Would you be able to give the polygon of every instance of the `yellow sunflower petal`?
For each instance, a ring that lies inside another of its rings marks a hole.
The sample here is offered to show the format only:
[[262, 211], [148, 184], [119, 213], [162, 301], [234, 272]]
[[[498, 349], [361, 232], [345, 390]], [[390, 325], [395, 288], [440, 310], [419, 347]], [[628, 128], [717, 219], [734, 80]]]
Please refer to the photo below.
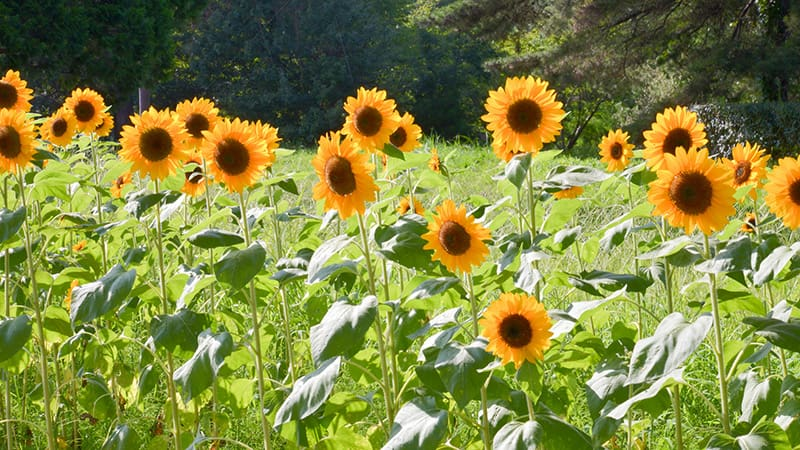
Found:
[[79, 132], [90, 133], [96, 130], [102, 121], [102, 113], [106, 108], [102, 96], [92, 89], [81, 89], [79, 88], [74, 90], [64, 103], [64, 107], [70, 110], [76, 119]]
[[421, 146], [420, 140], [422, 133], [421, 129], [418, 125], [414, 123], [414, 118], [410, 113], [405, 113], [401, 118], [400, 122], [397, 128], [390, 136], [390, 142], [399, 149], [404, 152], [409, 152]]
[[241, 121], [237, 118], [232, 121], [225, 119], [221, 120], [212, 131], [204, 131], [203, 134], [206, 139], [203, 145], [201, 153], [206, 162], [208, 173], [217, 182], [223, 183], [230, 192], [242, 192], [245, 188], [254, 185], [262, 174], [262, 170], [272, 160], [267, 148], [266, 143], [258, 138], [258, 133], [251, 124]]
[[707, 142], [703, 124], [698, 122], [696, 113], [689, 111], [686, 107], [678, 106], [674, 108], [666, 108], [663, 113], [657, 114], [656, 122], [652, 123], [650, 130], [644, 132], [644, 145], [645, 149], [643, 153], [647, 166], [653, 170], [659, 170], [665, 154], [675, 154], [677, 148], [681, 147], [687, 150], [704, 146]]
[[45, 120], [40, 127], [40, 132], [42, 140], [58, 146], [65, 147], [70, 144], [77, 130], [77, 122], [70, 110], [61, 108]]
[[785, 226], [791, 229], [795, 229], [800, 227], [800, 166], [796, 158], [787, 157], [780, 159], [778, 166], [774, 167], [767, 176], [768, 180], [763, 189], [767, 192], [765, 201], [770, 209], [774, 214], [782, 219]]
[[203, 132], [213, 130], [219, 120], [219, 111], [211, 100], [195, 97], [191, 101], [186, 100], [178, 104], [175, 111], [178, 120], [184, 127], [189, 135], [187, 145], [190, 149], [195, 148], [199, 149], [202, 145], [204, 138]]
[[534, 297], [521, 294], [502, 293], [497, 301], [492, 302], [484, 312], [479, 322], [482, 329], [481, 334], [488, 339], [487, 351], [491, 352], [501, 359], [503, 364], [513, 361], [517, 370], [526, 359], [533, 363], [544, 358], [544, 352], [550, 346], [551, 328], [552, 323], [543, 305]]
[[34, 129], [34, 125], [26, 117], [26, 111], [17, 109], [0, 109], [0, 171], [15, 173], [19, 167], [24, 169], [31, 161], [35, 152], [33, 144], [36, 135]]
[[[742, 186], [750, 185], [755, 188], [750, 190], [749, 195], [752, 199], [756, 199], [757, 194], [756, 189], [762, 186], [762, 181], [766, 176], [766, 167], [771, 155], [765, 154], [767, 150], [762, 148], [757, 144], [751, 144], [747, 141], [745, 144], [737, 143], [732, 150], [732, 159], [723, 161], [725, 165], [732, 174], [732, 178], [733, 186], [737, 189]], [[744, 200], [743, 196], [740, 200]]]
[[334, 209], [338, 211], [341, 218], [345, 219], [356, 213], [361, 214], [365, 212], [366, 202], [374, 200], [379, 189], [370, 175], [373, 166], [368, 163], [368, 156], [358, 152], [354, 142], [349, 136], [342, 137], [339, 132], [334, 132], [320, 138], [318, 152], [312, 162], [315, 171], [320, 180], [313, 188], [313, 199], [318, 200], [324, 199], [324, 210]]
[[601, 162], [606, 163], [608, 171], [621, 171], [628, 165], [633, 156], [633, 151], [634, 145], [628, 142], [629, 138], [628, 133], [618, 129], [609, 131], [607, 135], [603, 138], [598, 146], [600, 149]]
[[0, 109], [11, 109], [20, 110], [26, 112], [30, 111], [31, 107], [30, 101], [32, 98], [32, 89], [27, 88], [27, 82], [21, 78], [19, 71], [8, 70], [4, 76], [0, 80]]
[[397, 129], [401, 120], [394, 101], [386, 98], [386, 91], [375, 88], [368, 90], [361, 86], [357, 92], [357, 97], [348, 97], [343, 109], [348, 113], [341, 133], [350, 137], [360, 149], [372, 152], [382, 149], [390, 140], [391, 134]]
[[120, 157], [132, 163], [132, 170], [138, 171], [142, 177], [149, 175], [156, 180], [162, 180], [175, 172], [182, 166], [182, 162], [188, 158], [189, 152], [185, 145], [187, 134], [168, 109], [159, 111], [152, 107], [140, 115], [131, 116], [133, 125], [126, 125], [121, 132], [120, 144], [122, 148], [119, 152]]
[[432, 259], [440, 261], [452, 272], [458, 270], [465, 273], [472, 272], [472, 266], [480, 265], [485, 259], [489, 252], [488, 248], [484, 241], [489, 240], [491, 236], [490, 231], [480, 224], [476, 223], [474, 217], [467, 215], [465, 206], [456, 207], [452, 200], [448, 199], [439, 206], [433, 221], [428, 224], [428, 232], [422, 235], [427, 242], [423, 249], [433, 250]]

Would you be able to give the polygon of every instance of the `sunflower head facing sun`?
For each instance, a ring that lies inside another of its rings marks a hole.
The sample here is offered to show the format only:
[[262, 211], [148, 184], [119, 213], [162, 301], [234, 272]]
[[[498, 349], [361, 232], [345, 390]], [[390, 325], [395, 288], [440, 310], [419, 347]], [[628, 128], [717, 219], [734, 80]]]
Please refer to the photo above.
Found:
[[81, 89], [79, 88], [74, 90], [66, 100], [64, 106], [72, 112], [76, 119], [79, 131], [85, 133], [90, 133], [96, 130], [102, 121], [102, 113], [106, 107], [102, 96], [92, 89]]
[[168, 109], [159, 111], [152, 107], [140, 115], [130, 116], [133, 124], [123, 127], [120, 140], [121, 148], [119, 154], [123, 159], [132, 163], [132, 170], [138, 171], [141, 176], [149, 175], [156, 180], [162, 180], [174, 173], [181, 167], [182, 161], [188, 159], [189, 153], [185, 146], [186, 132]]
[[104, 137], [109, 136], [114, 127], [114, 117], [110, 112], [106, 111], [101, 113], [101, 122], [97, 126], [95, 130], [95, 134], [99, 137]]
[[397, 128], [390, 136], [390, 142], [399, 149], [404, 152], [409, 152], [421, 146], [420, 140], [422, 133], [421, 129], [418, 125], [414, 123], [414, 117], [410, 114], [406, 112], [401, 118], [400, 122]]
[[43, 122], [40, 128], [40, 132], [42, 140], [46, 141], [53, 145], [65, 147], [71, 143], [77, 128], [77, 123], [72, 113], [64, 108], [60, 108]]
[[415, 197], [413, 200], [414, 207], [412, 211], [411, 205], [411, 201], [409, 197], [402, 197], [396, 210], [400, 215], [404, 215], [410, 213], [420, 215], [424, 214], [425, 210], [420, 201]]
[[546, 143], [553, 142], [562, 129], [561, 120], [566, 116], [561, 102], [556, 101], [556, 92], [548, 89], [548, 82], [530, 76], [508, 78], [504, 86], [495, 91], [490, 91], [485, 107], [488, 112], [481, 119], [488, 123], [487, 129], [492, 131], [494, 141], [505, 145], [507, 151], [518, 153], [524, 152], [537, 153]]
[[486, 350], [501, 358], [503, 366], [512, 360], [518, 370], [525, 360], [534, 363], [544, 359], [544, 351], [550, 347], [551, 327], [551, 321], [544, 307], [535, 297], [520, 294], [502, 293], [499, 298], [488, 306], [479, 322], [482, 329], [481, 334], [489, 340]]
[[442, 262], [452, 273], [458, 270], [464, 273], [470, 273], [473, 266], [481, 264], [490, 251], [484, 241], [489, 240], [491, 236], [490, 231], [475, 221], [473, 216], [467, 215], [465, 206], [456, 207], [453, 201], [448, 199], [436, 208], [436, 214], [433, 221], [428, 224], [428, 232], [422, 235], [427, 242], [423, 249], [434, 251], [432, 259]]
[[278, 129], [270, 124], [268, 123], [262, 123], [259, 119], [253, 126], [259, 140], [264, 142], [269, 158], [269, 160], [264, 167], [268, 168], [272, 167], [276, 159], [275, 149], [278, 149], [281, 138], [278, 137]]
[[212, 131], [204, 131], [203, 134], [206, 139], [203, 145], [201, 153], [207, 164], [208, 174], [212, 176], [215, 182], [223, 183], [229, 191], [241, 193], [245, 188], [254, 185], [261, 175], [264, 167], [272, 161], [266, 143], [258, 138], [258, 132], [252, 124], [236, 119], [232, 121], [228, 119], [221, 120]]
[[132, 171], [127, 171], [115, 179], [111, 186], [110, 190], [112, 197], [117, 198], [121, 198], [123, 189], [127, 186], [132, 182]]
[[18, 168], [25, 168], [31, 161], [35, 152], [33, 143], [36, 136], [33, 123], [26, 118], [26, 112], [23, 110], [11, 109], [0, 109], [0, 172], [16, 172]]
[[728, 217], [735, 213], [733, 193], [734, 189], [730, 182], [731, 174], [728, 170], [708, 157], [708, 150], [692, 148], [688, 152], [679, 146], [675, 155], [665, 154], [661, 167], [657, 172], [657, 179], [650, 183], [648, 199], [654, 206], [653, 215], [660, 215], [666, 218], [670, 225], [684, 228], [686, 234], [691, 234], [697, 226], [706, 235], [723, 228], [728, 222]]
[[27, 88], [27, 82], [21, 78], [19, 71], [8, 70], [4, 76], [0, 80], [0, 109], [11, 109], [20, 110], [26, 112], [30, 111], [31, 107], [30, 101], [32, 98], [32, 89]]
[[766, 149], [761, 148], [758, 144], [751, 144], [747, 141], [745, 144], [737, 143], [732, 150], [732, 160], [724, 159], [724, 165], [733, 173], [733, 186], [737, 189], [743, 186], [749, 185], [753, 186], [749, 193], [750, 198], [756, 199], [757, 194], [756, 189], [762, 186], [762, 181], [766, 176], [766, 168], [767, 162], [770, 158], [770, 155], [766, 154]]
[[353, 140], [348, 136], [342, 137], [339, 132], [334, 132], [320, 138], [318, 152], [312, 162], [315, 171], [320, 180], [313, 188], [313, 196], [314, 200], [324, 199], [324, 210], [334, 209], [338, 211], [341, 218], [346, 219], [355, 213], [364, 214], [366, 207], [366, 202], [375, 200], [378, 188], [370, 174], [372, 167], [368, 162], [368, 155], [359, 152]]
[[623, 171], [633, 157], [633, 151], [634, 145], [628, 142], [629, 136], [627, 132], [624, 132], [620, 129], [609, 131], [607, 135], [603, 138], [598, 146], [600, 149], [601, 162], [607, 164], [607, 171]]
[[681, 147], [687, 150], [704, 146], [707, 142], [703, 124], [697, 120], [697, 114], [682, 106], [665, 109], [663, 113], [657, 113], [656, 122], [652, 123], [650, 130], [644, 132], [644, 145], [645, 149], [643, 155], [649, 168], [655, 170], [659, 169], [665, 154], [675, 155], [677, 148]]
[[763, 186], [766, 193], [765, 201], [770, 209], [774, 214], [782, 219], [785, 226], [793, 230], [800, 227], [800, 164], [797, 159], [790, 157], [780, 158], [778, 166], [774, 167], [767, 176], [767, 183]]
[[191, 101], [186, 100], [178, 104], [175, 111], [179, 122], [183, 125], [189, 135], [187, 143], [189, 148], [200, 148], [203, 142], [204, 138], [203, 132], [213, 130], [219, 120], [218, 115], [219, 111], [211, 100], [195, 97]]
[[361, 86], [357, 92], [357, 97], [348, 97], [344, 106], [347, 116], [341, 133], [350, 137], [360, 149], [372, 152], [382, 149], [390, 140], [391, 135], [395, 132], [401, 121], [400, 115], [396, 110], [395, 100], [387, 99], [386, 91], [375, 88], [368, 90]]

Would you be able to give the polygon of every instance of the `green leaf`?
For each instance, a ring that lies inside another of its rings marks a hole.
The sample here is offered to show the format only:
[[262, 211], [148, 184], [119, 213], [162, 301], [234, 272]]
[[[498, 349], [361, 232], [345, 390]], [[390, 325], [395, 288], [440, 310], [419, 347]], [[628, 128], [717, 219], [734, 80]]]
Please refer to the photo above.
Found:
[[49, 343], [61, 343], [68, 339], [74, 334], [70, 322], [69, 315], [65, 309], [56, 305], [49, 305], [46, 310], [44, 316], [43, 325], [45, 336], [45, 340]]
[[772, 422], [762, 422], [755, 426], [749, 433], [741, 435], [735, 437], [727, 434], [722, 433], [712, 436], [707, 445], [705, 450], [753, 450], [757, 449], [770, 450], [793, 450], [785, 431], [776, 424]]
[[478, 372], [495, 359], [493, 355], [485, 351], [486, 342], [482, 339], [478, 339], [467, 345], [456, 342], [450, 342], [442, 348], [437, 357], [435, 367], [448, 390], [461, 408], [465, 408], [470, 401], [479, 397], [480, 388], [489, 376], [489, 372]]
[[141, 448], [141, 442], [140, 438], [135, 430], [126, 424], [118, 424], [109, 436], [103, 445], [102, 450], [137, 450]]
[[344, 298], [332, 304], [320, 323], [311, 327], [310, 332], [310, 341], [312, 357], [317, 365], [332, 357], [341, 355], [349, 357], [356, 353], [361, 347], [367, 332], [374, 321], [377, 314], [377, 298], [371, 295], [364, 298], [360, 305], [352, 305]]
[[744, 323], [752, 326], [757, 329], [755, 333], [765, 338], [774, 345], [791, 351], [800, 353], [800, 321], [791, 319], [787, 322], [777, 319], [769, 317], [759, 317], [747, 317], [743, 319]]
[[644, 293], [648, 287], [652, 284], [652, 281], [635, 275], [627, 274], [618, 274], [596, 270], [589, 272], [581, 272], [580, 277], [570, 276], [568, 279], [570, 284], [583, 291], [598, 296], [605, 296], [599, 289], [604, 289], [610, 291], [615, 291], [624, 288], [630, 292], [635, 292]]
[[135, 281], [136, 270], [125, 271], [121, 265], [117, 264], [109, 270], [110, 271], [97, 281], [77, 286], [73, 289], [70, 316], [73, 326], [81, 322], [87, 323], [93, 320], [119, 308], [128, 297]]
[[562, 229], [573, 217], [583, 204], [583, 200], [579, 199], [563, 199], [557, 201], [552, 204], [550, 211], [546, 218], [542, 227], [543, 232], [554, 233]]
[[341, 357], [335, 357], [324, 362], [313, 372], [298, 379], [294, 385], [292, 391], [277, 411], [273, 428], [278, 428], [283, 424], [293, 420], [301, 420], [314, 413], [329, 397], [339, 373], [341, 364]]
[[624, 242], [625, 238], [630, 232], [630, 231], [633, 226], [633, 219], [629, 219], [605, 231], [600, 241], [601, 248], [607, 252]]
[[623, 400], [628, 395], [616, 395], [619, 394], [627, 394], [627, 390], [623, 390], [626, 382], [628, 369], [619, 359], [609, 361], [604, 361], [601, 366], [597, 369], [589, 381], [587, 381], [585, 389], [588, 406], [592, 417], [597, 417], [609, 400], [614, 400], [616, 404]]
[[388, 156], [397, 159], [402, 160], [406, 159], [405, 158], [404, 152], [394, 145], [390, 143], [388, 143], [380, 150]]
[[522, 184], [526, 177], [528, 171], [531, 165], [531, 153], [525, 153], [523, 154], [514, 156], [506, 165], [504, 169], [504, 178], [513, 184], [517, 189], [521, 189]]
[[352, 242], [352, 238], [345, 235], [339, 235], [321, 244], [315, 251], [311, 257], [308, 264], [307, 273], [308, 279], [305, 283], [312, 284], [311, 280], [315, 279], [317, 274], [330, 259], [332, 257], [340, 252]]
[[139, 191], [141, 192], [129, 195], [127, 204], [124, 206], [124, 210], [131, 214], [136, 218], [139, 219], [152, 207], [166, 197], [168, 193], [163, 191], [156, 193], [146, 193], [146, 191]]
[[402, 215], [394, 224], [380, 226], [375, 230], [374, 238], [379, 247], [377, 252], [385, 258], [408, 268], [424, 270], [433, 266], [431, 256], [434, 252], [423, 248], [428, 242], [420, 236], [428, 231], [427, 223], [423, 217], [415, 214]]
[[626, 385], [637, 384], [657, 380], [681, 366], [697, 348], [705, 338], [712, 325], [712, 318], [710, 314], [704, 314], [699, 316], [694, 323], [687, 322], [681, 313], [673, 313], [664, 318], [658, 326], [653, 336], [639, 340], [636, 344], [631, 356], [629, 377]]
[[636, 257], [636, 259], [645, 260], [666, 257], [674, 254], [691, 243], [691, 239], [687, 235], [682, 235], [674, 239], [662, 243], [656, 248], [648, 252], [646, 252]]
[[536, 421], [541, 427], [543, 434], [541, 444], [543, 448], [549, 449], [592, 450], [592, 442], [590, 437], [582, 431], [555, 414], [540, 402], [536, 405], [535, 412]]
[[188, 238], [188, 241], [195, 246], [205, 249], [233, 246], [244, 242], [244, 238], [238, 234], [217, 229], [207, 229], [194, 234]]
[[608, 173], [591, 167], [583, 166], [571, 166], [567, 167], [559, 166], [550, 171], [547, 177], [547, 181], [555, 182], [567, 187], [572, 186], [583, 186], [605, 180], [612, 175]]
[[36, 173], [33, 179], [33, 187], [31, 191], [32, 198], [41, 202], [45, 201], [47, 197], [56, 197], [67, 202], [70, 201], [70, 195], [67, 191], [67, 187], [71, 184], [80, 180], [73, 174], [70, 165], [57, 161], [51, 161], [45, 169]]
[[108, 387], [104, 378], [100, 375], [91, 372], [84, 374], [81, 383], [81, 387], [78, 391], [77, 399], [79, 404], [92, 416], [98, 419], [106, 419], [116, 415], [116, 402]]
[[219, 385], [218, 392], [218, 401], [231, 409], [236, 417], [242, 416], [247, 410], [249, 406], [254, 400], [254, 396], [255, 380], [243, 378], [230, 379], [221, 376], [218, 380]]
[[25, 207], [21, 207], [13, 212], [4, 208], [0, 210], [0, 243], [5, 242], [14, 237], [21, 227], [25, 220], [26, 216], [26, 211]]
[[621, 420], [626, 414], [629, 409], [635, 405], [658, 396], [662, 389], [677, 384], [684, 384], [682, 376], [683, 369], [681, 368], [660, 378], [646, 389], [629, 398], [629, 399], [615, 407], [604, 416], [615, 420]]
[[777, 411], [780, 402], [782, 381], [777, 378], [773, 377], [767, 379], [760, 383], [757, 382], [757, 378], [753, 377], [747, 379], [742, 401], [742, 414], [739, 419], [740, 422], [756, 423], [763, 417], [773, 417]]
[[0, 362], [6, 361], [15, 355], [19, 350], [23, 348], [30, 338], [32, 331], [32, 322], [28, 315], [24, 314], [13, 319], [10, 318], [0, 321]]
[[438, 314], [429, 321], [422, 327], [407, 337], [410, 339], [415, 339], [426, 334], [431, 329], [443, 327], [452, 323], [457, 323], [457, 318], [461, 311], [461, 307], [455, 307], [442, 312]]
[[447, 434], [448, 426], [448, 412], [438, 408], [433, 397], [414, 398], [404, 405], [397, 413], [388, 442], [383, 446], [381, 450], [435, 450]]
[[233, 351], [233, 339], [228, 332], [213, 334], [209, 330], [205, 330], [197, 337], [197, 348], [191, 358], [174, 372], [173, 379], [181, 389], [183, 401], [187, 403], [210, 386], [214, 382], [225, 359]]
[[727, 242], [724, 248], [712, 258], [695, 266], [698, 271], [706, 273], [717, 273], [736, 272], [746, 270], [750, 270], [750, 262], [752, 250], [752, 243], [748, 235], [744, 235]]
[[498, 449], [519, 450], [536, 449], [541, 442], [543, 433], [541, 429], [541, 425], [535, 421], [520, 422], [512, 421], [505, 425], [495, 434], [493, 442], [493, 447]]
[[293, 178], [289, 178], [284, 180], [281, 180], [276, 183], [278, 187], [287, 192], [295, 195], [299, 195], [299, 190]]
[[581, 226], [577, 226], [572, 228], [559, 230], [553, 237], [553, 243], [558, 245], [558, 250], [562, 251], [566, 249], [575, 242], [582, 228]]
[[227, 285], [234, 290], [239, 290], [255, 277], [262, 270], [266, 257], [266, 251], [262, 245], [257, 242], [253, 242], [248, 248], [241, 250], [232, 250], [224, 255], [214, 266], [215, 274], [218, 281]]
[[197, 337], [207, 327], [208, 319], [205, 314], [199, 314], [187, 309], [183, 309], [172, 315], [158, 315], [153, 318], [150, 325], [150, 334], [154, 341], [156, 348], [163, 348], [170, 352], [174, 352], [178, 346], [188, 351], [194, 351], [197, 346]]
[[425, 280], [412, 290], [407, 299], [409, 300], [424, 299], [443, 293], [452, 287], [460, 288], [460, 280], [455, 277], [440, 277], [431, 279]]
[[769, 281], [776, 278], [796, 254], [800, 248], [800, 243], [794, 243], [791, 247], [781, 246], [774, 249], [764, 258], [753, 277], [753, 281], [756, 286], [760, 286]]

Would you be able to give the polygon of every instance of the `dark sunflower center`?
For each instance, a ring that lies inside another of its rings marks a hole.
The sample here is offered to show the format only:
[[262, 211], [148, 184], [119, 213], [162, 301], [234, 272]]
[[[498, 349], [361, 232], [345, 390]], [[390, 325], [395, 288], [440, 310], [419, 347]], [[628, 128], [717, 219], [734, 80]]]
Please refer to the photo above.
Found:
[[669, 189], [669, 197], [673, 202], [683, 213], [691, 215], [698, 215], [706, 212], [711, 205], [713, 190], [711, 183], [704, 174], [696, 172], [681, 172], [674, 177]]
[[369, 106], [361, 106], [355, 110], [355, 126], [358, 132], [366, 137], [370, 137], [376, 135], [380, 131], [383, 120], [382, 114], [376, 108]]
[[521, 99], [509, 106], [506, 116], [509, 125], [514, 132], [523, 134], [532, 132], [539, 128], [543, 115], [541, 109], [537, 103], [529, 99]]
[[81, 122], [87, 122], [94, 118], [96, 112], [95, 108], [91, 102], [85, 100], [81, 100], [74, 108], [74, 113], [77, 119]]
[[0, 127], [0, 155], [11, 160], [21, 153], [21, 142], [20, 135], [14, 127], [10, 126]]
[[115, 185], [117, 188], [121, 188], [125, 183], [125, 179], [124, 176], [119, 176], [115, 181]]
[[345, 158], [338, 156], [333, 156], [327, 160], [324, 170], [326, 181], [331, 190], [337, 194], [344, 196], [350, 194], [356, 190], [356, 182], [350, 162]]
[[526, 346], [531, 342], [533, 335], [533, 331], [529, 321], [523, 315], [517, 314], [512, 314], [503, 319], [499, 327], [499, 333], [504, 342], [512, 348], [520, 348]]
[[403, 127], [399, 127], [396, 131], [390, 135], [390, 142], [395, 146], [399, 148], [405, 144], [407, 140], [407, 135], [406, 131]]
[[203, 138], [202, 131], [208, 130], [210, 125], [207, 117], [201, 114], [196, 113], [192, 113], [187, 117], [185, 121], [185, 125], [188, 131], [193, 137], [198, 138]]
[[748, 161], [743, 161], [736, 164], [734, 175], [734, 184], [738, 186], [748, 181], [750, 177], [751, 171], [751, 163]]
[[800, 205], [800, 180], [795, 180], [789, 187], [789, 196], [792, 202], [796, 204], [796, 205]]
[[613, 159], [617, 160], [621, 158], [623, 154], [622, 144], [618, 143], [614, 143], [610, 150], [610, 154]]
[[238, 140], [230, 138], [226, 138], [217, 144], [214, 156], [216, 163], [225, 174], [234, 176], [245, 172], [249, 166], [250, 155], [246, 147]]
[[446, 221], [441, 227], [438, 234], [439, 242], [447, 253], [457, 256], [464, 254], [469, 250], [471, 238], [469, 234], [461, 224], [453, 221]]
[[66, 133], [67, 129], [67, 122], [64, 118], [59, 118], [52, 122], [51, 128], [52, 132], [55, 137], [61, 137]]
[[662, 146], [663, 153], [675, 154], [677, 148], [682, 147], [688, 151], [692, 144], [692, 139], [690, 133], [685, 129], [681, 128], [677, 128], [670, 131], [665, 138]]
[[15, 87], [9, 83], [4, 82], [0, 80], [0, 108], [9, 108], [13, 107], [16, 103], [18, 99], [18, 95], [17, 91]]
[[[203, 179], [203, 175], [202, 168], [198, 164], [194, 169], [185, 172], [185, 177], [187, 181], [193, 184], [198, 184], [202, 183]], [[195, 161], [190, 161], [190, 163], [198, 163]]]
[[168, 157], [171, 153], [173, 149], [173, 143], [170, 134], [162, 128], [151, 128], [141, 134], [139, 143], [142, 156], [146, 159], [153, 162], [160, 161]]

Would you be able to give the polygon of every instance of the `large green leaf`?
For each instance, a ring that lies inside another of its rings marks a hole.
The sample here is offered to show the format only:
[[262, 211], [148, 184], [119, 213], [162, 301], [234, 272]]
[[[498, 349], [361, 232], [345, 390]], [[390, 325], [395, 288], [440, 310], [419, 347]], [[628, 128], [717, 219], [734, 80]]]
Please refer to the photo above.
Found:
[[536, 449], [541, 442], [543, 433], [540, 424], [535, 421], [520, 422], [512, 421], [503, 426], [494, 436], [493, 447], [498, 449], [521, 450]]
[[747, 433], [735, 437], [727, 434], [719, 434], [712, 436], [707, 445], [705, 450], [791, 450], [792, 448], [785, 431], [776, 424], [772, 422], [762, 422], [757, 425]]
[[356, 353], [361, 347], [366, 333], [374, 321], [377, 314], [377, 300], [375, 296], [366, 296], [360, 305], [351, 305], [346, 298], [341, 299], [331, 305], [321, 322], [310, 329], [310, 341], [312, 358], [317, 365], [332, 357], [341, 355], [349, 357]]
[[209, 330], [205, 330], [197, 337], [197, 348], [193, 356], [175, 371], [173, 377], [176, 384], [181, 388], [183, 401], [187, 403], [210, 386], [214, 382], [225, 359], [233, 351], [233, 339], [228, 332], [213, 334]]
[[31, 191], [32, 198], [43, 203], [50, 196], [56, 197], [67, 202], [70, 201], [70, 195], [67, 191], [67, 187], [78, 180], [71, 169], [70, 165], [57, 161], [51, 161], [45, 169], [35, 173], [33, 180], [33, 187]]
[[442, 410], [437, 407], [432, 397], [414, 398], [404, 405], [397, 413], [388, 442], [383, 446], [381, 450], [435, 450], [447, 434], [448, 414], [446, 410]]
[[110, 271], [97, 281], [77, 286], [73, 289], [70, 316], [73, 325], [83, 322], [89, 322], [119, 308], [127, 298], [133, 286], [136, 275], [136, 269], [125, 271], [121, 265], [117, 264], [109, 270]]
[[16, 235], [24, 222], [26, 215], [26, 211], [25, 207], [21, 207], [13, 212], [3, 208], [0, 212], [0, 243], [5, 242]]
[[724, 248], [712, 258], [695, 266], [698, 271], [706, 273], [720, 273], [741, 271], [750, 269], [750, 265], [752, 249], [752, 243], [748, 235], [744, 235], [727, 242]]
[[172, 315], [158, 315], [153, 318], [150, 325], [150, 333], [157, 348], [164, 348], [171, 353], [179, 346], [185, 350], [194, 351], [197, 346], [197, 337], [203, 330], [207, 328], [208, 319], [205, 314], [199, 314], [187, 309], [183, 309]]
[[317, 272], [321, 271], [323, 267], [330, 259], [332, 257], [340, 252], [352, 242], [352, 238], [345, 235], [339, 235], [321, 244], [310, 258], [307, 269], [307, 274], [308, 278], [307, 283], [311, 284], [313, 279], [317, 279]]
[[605, 231], [602, 238], [600, 240], [600, 244], [602, 249], [607, 252], [624, 242], [625, 238], [630, 232], [633, 226], [633, 219], [629, 219]]
[[81, 387], [78, 391], [77, 399], [79, 404], [92, 416], [98, 419], [105, 419], [114, 416], [116, 412], [116, 402], [106, 383], [105, 379], [100, 375], [93, 373], [84, 373], [81, 383]]
[[102, 450], [139, 450], [141, 447], [141, 440], [136, 431], [126, 424], [118, 424], [109, 436], [103, 445]]
[[792, 319], [788, 322], [769, 317], [745, 317], [743, 322], [756, 328], [755, 333], [765, 338], [774, 345], [791, 351], [800, 353], [800, 321]]
[[756, 423], [764, 416], [770, 417], [775, 415], [779, 406], [781, 393], [781, 380], [774, 377], [769, 378], [759, 383], [755, 377], [749, 377], [744, 390], [742, 401], [742, 414], [739, 418], [740, 422], [748, 422], [752, 424]]
[[432, 329], [443, 327], [452, 323], [458, 323], [457, 318], [461, 311], [461, 307], [456, 307], [444, 311], [438, 314], [429, 321], [422, 327], [407, 337], [410, 339], [415, 339], [426, 334]]
[[128, 201], [124, 208], [124, 210], [128, 212], [139, 220], [148, 210], [167, 196], [167, 192], [149, 193], [145, 191], [139, 191], [141, 192], [134, 193], [128, 196]]
[[450, 342], [441, 349], [436, 360], [435, 367], [448, 390], [462, 409], [472, 400], [478, 398], [480, 392], [480, 388], [489, 376], [489, 372], [478, 372], [495, 359], [492, 354], [485, 351], [486, 342], [481, 339], [466, 345], [456, 342]]
[[241, 250], [232, 250], [224, 255], [214, 266], [215, 273], [217, 280], [235, 290], [241, 289], [250, 281], [262, 270], [266, 257], [266, 251], [262, 245], [257, 242], [253, 242], [248, 248]]
[[514, 156], [505, 166], [503, 177], [513, 184], [518, 189], [520, 189], [529, 169], [531, 165], [531, 154], [527, 153], [522, 153], [524, 154]]
[[32, 332], [32, 322], [28, 315], [24, 314], [12, 319], [11, 318], [0, 321], [0, 362], [5, 361], [14, 356], [26, 344], [30, 337]]
[[605, 296], [599, 289], [604, 289], [610, 291], [616, 291], [623, 288], [630, 292], [635, 292], [644, 293], [648, 287], [652, 284], [652, 281], [632, 274], [620, 274], [596, 270], [589, 272], [582, 272], [577, 276], [570, 276], [569, 279], [570, 284], [583, 291], [596, 296]]
[[540, 402], [536, 405], [535, 412], [535, 420], [541, 426], [542, 432], [542, 439], [541, 444], [543, 448], [551, 449], [592, 450], [592, 440], [588, 435], [573, 425], [567, 422], [550, 410]]
[[553, 203], [549, 212], [542, 226], [542, 231], [549, 233], [554, 233], [562, 229], [574, 216], [583, 204], [583, 200], [579, 199], [562, 199]]
[[549, 181], [561, 184], [566, 187], [573, 186], [583, 186], [602, 181], [610, 177], [610, 173], [587, 166], [571, 166], [567, 167], [559, 166], [550, 171], [546, 178]]
[[677, 384], [683, 384], [684, 382], [682, 377], [683, 367], [665, 375], [657, 380], [644, 390], [631, 397], [608, 412], [605, 417], [615, 420], [621, 420], [626, 414], [630, 408], [637, 404], [644, 402], [657, 396], [665, 388]]
[[191, 244], [204, 249], [208, 249], [222, 247], [227, 247], [239, 244], [244, 242], [244, 238], [238, 234], [222, 230], [212, 228], [201, 231], [190, 236], [188, 240]]
[[610, 399], [617, 403], [623, 401], [627, 393], [627, 389], [623, 389], [627, 380], [627, 374], [628, 370], [619, 359], [603, 363], [586, 383], [585, 391], [590, 413], [593, 417], [597, 417]]
[[626, 384], [627, 385], [656, 381], [681, 366], [704, 340], [712, 324], [712, 318], [710, 314], [704, 314], [699, 316], [694, 323], [687, 322], [681, 313], [672, 313], [663, 319], [657, 328], [653, 336], [639, 340], [634, 347], [630, 362], [630, 370]]
[[293, 420], [301, 420], [314, 413], [329, 397], [339, 373], [341, 364], [341, 357], [335, 357], [324, 362], [313, 372], [298, 379], [295, 383], [291, 392], [277, 411], [274, 424], [275, 429], [283, 424]]
[[635, 258], [642, 260], [646, 260], [665, 257], [672, 255], [676, 253], [691, 243], [691, 238], [685, 235], [683, 235], [668, 241], [663, 242], [659, 246], [652, 250], [639, 255]]
[[797, 253], [800, 249], [800, 243], [795, 243], [790, 247], [784, 246], [780, 246], [772, 250], [761, 262], [753, 277], [753, 282], [757, 287], [777, 277], [786, 266]]
[[375, 230], [374, 238], [379, 247], [377, 253], [389, 260], [411, 269], [426, 269], [434, 266], [431, 259], [432, 251], [423, 248], [427, 242], [421, 236], [428, 231], [427, 223], [423, 217], [415, 214], [402, 215], [394, 224], [380, 226]]
[[43, 320], [43, 324], [45, 339], [48, 343], [61, 343], [73, 336], [73, 331], [71, 326], [68, 312], [63, 308], [59, 306], [50, 304], [46, 309]]

